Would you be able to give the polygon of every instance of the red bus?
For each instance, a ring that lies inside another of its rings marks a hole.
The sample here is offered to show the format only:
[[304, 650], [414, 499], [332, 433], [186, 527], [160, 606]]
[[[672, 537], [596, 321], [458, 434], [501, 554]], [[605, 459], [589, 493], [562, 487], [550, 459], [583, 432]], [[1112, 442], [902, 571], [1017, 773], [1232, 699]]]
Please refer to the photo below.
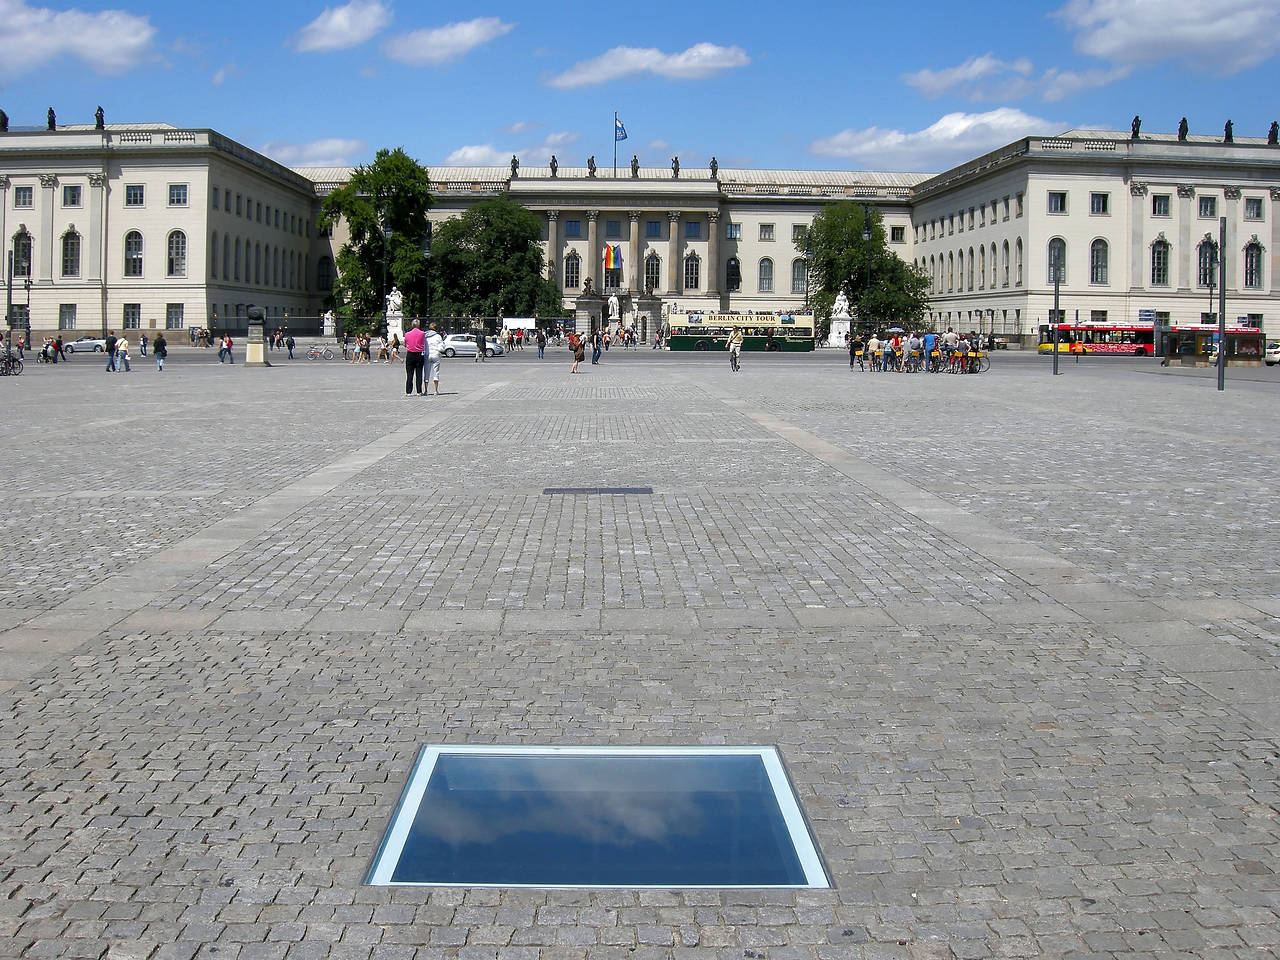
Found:
[[[1057, 325], [1059, 354], [1071, 354], [1073, 344], [1087, 354], [1154, 356], [1161, 345], [1157, 344], [1155, 324], [1151, 320], [1120, 323], [1082, 321]], [[1213, 344], [1219, 331], [1217, 323], [1182, 323], [1161, 329], [1168, 341], [1164, 347], [1168, 355], [1207, 356], [1212, 353]], [[1241, 326], [1237, 323], [1228, 323], [1229, 357], [1256, 358], [1261, 356], [1262, 331], [1258, 328]], [[1054, 324], [1040, 324], [1038, 352], [1053, 353]]]

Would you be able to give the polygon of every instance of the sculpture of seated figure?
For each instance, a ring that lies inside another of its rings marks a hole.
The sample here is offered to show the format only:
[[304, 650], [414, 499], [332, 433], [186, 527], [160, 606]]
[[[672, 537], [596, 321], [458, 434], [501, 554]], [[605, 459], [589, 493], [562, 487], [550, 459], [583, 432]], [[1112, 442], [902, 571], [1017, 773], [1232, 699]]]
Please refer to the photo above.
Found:
[[831, 315], [832, 319], [850, 319], [849, 306], [849, 302], [843, 287], [838, 293], [833, 306]]

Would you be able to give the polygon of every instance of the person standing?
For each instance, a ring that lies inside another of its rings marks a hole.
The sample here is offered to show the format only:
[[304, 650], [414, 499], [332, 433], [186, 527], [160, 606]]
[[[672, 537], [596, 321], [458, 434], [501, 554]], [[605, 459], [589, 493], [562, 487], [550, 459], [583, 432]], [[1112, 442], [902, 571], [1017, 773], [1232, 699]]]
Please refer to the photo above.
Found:
[[128, 350], [129, 346], [126, 336], [122, 335], [116, 342], [116, 358], [117, 372], [131, 372], [130, 359]]
[[569, 343], [573, 356], [573, 364], [571, 370], [572, 374], [579, 373], [579, 365], [585, 357], [585, 346], [584, 341], [575, 334], [571, 334], [569, 338]]
[[726, 344], [729, 354], [730, 363], [732, 372], [738, 372], [740, 368], [740, 356], [741, 350], [744, 340], [744, 336], [740, 327], [734, 326]]
[[600, 330], [596, 329], [592, 335], [592, 358], [591, 362], [593, 365], [598, 364], [601, 356], [603, 338]]
[[435, 323], [430, 322], [425, 336], [426, 372], [424, 379], [428, 392], [434, 383], [435, 395], [439, 395], [439, 381], [440, 359], [444, 344], [443, 338], [437, 331]]
[[485, 355], [486, 347], [486, 343], [484, 333], [482, 329], [477, 329], [475, 334], [476, 350], [475, 362], [488, 362]]
[[162, 333], [158, 333], [153, 343], [153, 353], [155, 357], [158, 372], [163, 372], [164, 368], [164, 363], [167, 356], [167, 343]]
[[109, 331], [104, 343], [104, 351], [107, 356], [106, 372], [116, 372], [116, 344], [117, 340], [113, 331]]
[[849, 346], [849, 351], [850, 355], [849, 364], [850, 370], [853, 370], [855, 363], [864, 371], [863, 360], [865, 344], [860, 334], [850, 339]]
[[421, 322], [415, 319], [412, 324], [412, 328], [405, 334], [405, 347], [406, 353], [405, 360], [406, 380], [405, 395], [409, 396], [415, 392], [419, 395], [423, 394], [423, 381], [425, 358], [424, 352], [425, 346], [425, 335], [421, 328]]
[[148, 343], [148, 339], [145, 333], [140, 336], [139, 343], [140, 353], [143, 357], [147, 356]]
[[290, 360], [294, 359], [293, 351], [295, 346], [295, 341], [292, 335], [289, 335], [285, 340], [285, 345], [288, 351], [288, 357]]
[[547, 341], [545, 329], [539, 328], [536, 333], [537, 354], [540, 360], [544, 358], [544, 351]]
[[19, 335], [17, 342], [17, 347], [18, 357], [20, 361], [24, 359], [24, 354], [25, 344], [23, 336]]

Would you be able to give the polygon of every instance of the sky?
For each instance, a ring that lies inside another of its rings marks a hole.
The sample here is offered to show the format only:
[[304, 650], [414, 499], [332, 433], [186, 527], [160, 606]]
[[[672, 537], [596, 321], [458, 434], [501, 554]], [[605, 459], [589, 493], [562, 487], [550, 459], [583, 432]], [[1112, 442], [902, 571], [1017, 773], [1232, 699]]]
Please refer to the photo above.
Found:
[[0, 0], [0, 104], [14, 126], [43, 125], [50, 105], [61, 123], [91, 122], [100, 103], [109, 122], [164, 122], [183, 127], [210, 127], [291, 167], [367, 164], [378, 149], [400, 146], [426, 166], [546, 162], [553, 152], [564, 167], [583, 166], [590, 154], [606, 173], [613, 163], [615, 110], [629, 137], [616, 145], [621, 170], [635, 153], [644, 166], [702, 167], [715, 155], [721, 167], [937, 172], [1028, 135], [1051, 135], [1082, 126], [1127, 131], [1134, 114], [1142, 115], [1144, 134], [1172, 134], [1185, 114], [1193, 134], [1220, 134], [1229, 117], [1238, 136], [1263, 136], [1280, 111], [1280, 0], [1116, 0], [853, 2], [623, 3], [473, 1], [465, 4], [367, 0], [328, 4], [293, 0], [221, 0], [217, 4], [124, 0], [117, 4], [41, 5], [30, 0]]

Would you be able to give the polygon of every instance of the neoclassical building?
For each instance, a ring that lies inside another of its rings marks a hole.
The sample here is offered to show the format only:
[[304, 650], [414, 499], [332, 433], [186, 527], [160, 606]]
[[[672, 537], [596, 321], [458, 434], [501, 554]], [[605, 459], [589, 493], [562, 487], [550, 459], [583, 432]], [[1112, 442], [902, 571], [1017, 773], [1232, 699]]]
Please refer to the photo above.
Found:
[[[666, 310], [769, 311], [802, 309], [807, 299], [803, 231], [823, 206], [848, 199], [880, 210], [891, 250], [932, 278], [930, 322], [1030, 338], [1052, 311], [1051, 256], [1063, 265], [1059, 296], [1065, 316], [1122, 321], [1149, 310], [1176, 323], [1209, 314], [1211, 282], [1216, 282], [1218, 217], [1227, 217], [1226, 279], [1229, 315], [1273, 327], [1280, 308], [1275, 279], [1280, 243], [1280, 148], [1260, 138], [1222, 138], [1070, 131], [1057, 137], [1028, 137], [935, 176], [911, 173], [684, 168], [623, 168], [618, 175], [574, 167], [431, 167], [435, 222], [455, 215], [476, 201], [505, 192], [543, 218], [545, 258], [569, 313], [586, 287], [619, 297], [625, 317], [647, 292]], [[243, 329], [250, 304], [299, 330], [316, 324], [334, 283], [334, 253], [345, 237], [316, 229], [321, 199], [350, 177], [351, 168], [288, 168], [212, 130], [113, 123], [0, 133], [0, 237], [13, 268], [13, 315], [20, 324], [29, 308], [33, 332], [200, 327]]]

